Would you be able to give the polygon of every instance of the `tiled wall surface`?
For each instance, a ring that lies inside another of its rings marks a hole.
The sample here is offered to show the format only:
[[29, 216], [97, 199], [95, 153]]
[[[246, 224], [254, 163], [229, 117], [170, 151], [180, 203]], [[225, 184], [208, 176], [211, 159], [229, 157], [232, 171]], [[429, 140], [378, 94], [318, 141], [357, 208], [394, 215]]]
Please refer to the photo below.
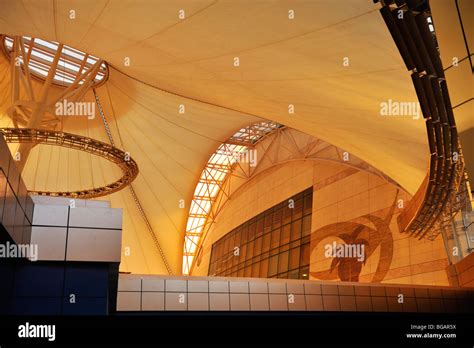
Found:
[[29, 242], [33, 217], [33, 202], [30, 196], [28, 196], [26, 187], [16, 166], [15, 162], [11, 156], [7, 145], [3, 137], [0, 137], [0, 211], [1, 223], [11, 238], [14, 242], [24, 244]]
[[46, 197], [30, 197], [4, 139], [0, 136], [0, 243], [32, 244], [37, 246], [38, 260], [19, 258], [0, 258], [0, 314], [32, 315], [107, 314], [108, 310], [116, 307], [116, 291], [121, 248], [122, 209], [111, 209], [107, 202], [88, 200], [74, 200], [72, 206], [70, 198]]
[[[435, 240], [419, 240], [399, 231], [397, 217], [410, 198], [406, 193], [381, 178], [369, 173], [355, 170], [338, 164], [316, 164], [314, 173], [314, 191], [312, 230], [312, 248], [310, 272], [311, 279], [328, 280], [335, 280], [339, 278], [338, 270], [329, 272], [333, 258], [325, 257], [324, 246], [333, 242], [342, 243], [339, 235], [353, 233], [355, 224], [365, 228], [356, 238], [368, 241], [365, 251], [374, 249], [361, 266], [359, 281], [364, 282], [382, 281], [384, 283], [441, 285], [449, 285], [446, 269], [448, 263], [445, 247], [441, 236]], [[382, 253], [381, 241], [385, 238], [386, 247]], [[388, 268], [382, 273], [383, 266]], [[401, 202], [402, 206], [397, 205]]]
[[[400, 284], [408, 284], [449, 285], [446, 269], [448, 262], [443, 241], [441, 237], [433, 241], [416, 239], [398, 230], [397, 217], [402, 209], [397, 206], [389, 217], [390, 208], [401, 199], [406, 203], [410, 197], [394, 185], [375, 175], [336, 162], [291, 162], [270, 169], [263, 175], [256, 177], [238, 190], [219, 215], [203, 246], [202, 257], [198, 259], [192, 274], [196, 276], [207, 276], [212, 244], [232, 229], [262, 211], [304, 189], [303, 185], [313, 186], [313, 191], [310, 279], [326, 281], [339, 280], [339, 269], [329, 272], [333, 258], [325, 257], [325, 245], [334, 242], [343, 243], [337, 234], [352, 233], [354, 224], [363, 225], [365, 229], [357, 239], [366, 239], [373, 250], [362, 265], [358, 282], [365, 283], [378, 282]], [[372, 223], [376, 219], [383, 221], [387, 218], [387, 223], [383, 223], [390, 231], [392, 242], [386, 241], [383, 254], [377, 240], [377, 233], [382, 238], [389, 237], [385, 228], [379, 228]], [[327, 232], [328, 236], [322, 239], [318, 237]], [[333, 228], [335, 233], [325, 230]], [[379, 263], [385, 266], [379, 268]]]
[[[53, 197], [35, 197], [32, 223], [28, 237], [24, 235], [21, 243], [30, 243], [37, 246], [37, 260], [15, 259], [0, 259], [0, 314], [39, 315], [94, 315], [107, 314], [110, 308], [115, 308], [115, 301], [118, 271], [121, 253], [121, 233], [122, 213], [121, 209], [111, 209], [106, 202], [75, 200], [74, 208], [70, 206], [70, 200]], [[0, 230], [0, 236], [12, 235], [9, 230]]]
[[120, 262], [121, 252], [122, 220], [122, 210], [109, 208], [105, 202], [80, 200], [74, 200], [74, 208], [70, 204], [70, 199], [62, 199], [42, 197], [34, 198], [35, 202], [33, 224], [31, 234], [31, 244], [38, 244], [39, 260], [62, 261], [60, 260], [77, 261]]
[[461, 287], [474, 287], [474, 253], [472, 253], [466, 257], [462, 260], [454, 265], [456, 271], [457, 281]]
[[[468, 289], [441, 287], [432, 287], [347, 283], [322, 282], [299, 280], [243, 278], [175, 277], [120, 274], [117, 303], [117, 311], [290, 311], [330, 311], [387, 312], [468, 312], [473, 310], [474, 288]], [[400, 304], [400, 295], [403, 295], [403, 300]]]

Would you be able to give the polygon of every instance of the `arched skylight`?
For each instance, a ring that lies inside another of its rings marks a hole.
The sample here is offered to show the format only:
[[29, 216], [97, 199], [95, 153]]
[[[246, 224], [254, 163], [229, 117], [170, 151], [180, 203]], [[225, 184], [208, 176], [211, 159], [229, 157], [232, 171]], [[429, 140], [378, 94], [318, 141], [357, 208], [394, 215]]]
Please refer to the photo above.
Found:
[[225, 142], [221, 144], [215, 152], [210, 158], [202, 173], [194, 193], [194, 197], [191, 203], [186, 229], [183, 259], [183, 274], [189, 274], [196, 254], [201, 237], [209, 222], [208, 219], [213, 204], [228, 174], [232, 169], [235, 164], [248, 149], [255, 144], [266, 135], [276, 129], [282, 127], [280, 124], [269, 121], [263, 121], [246, 127], [241, 129], [232, 136]]

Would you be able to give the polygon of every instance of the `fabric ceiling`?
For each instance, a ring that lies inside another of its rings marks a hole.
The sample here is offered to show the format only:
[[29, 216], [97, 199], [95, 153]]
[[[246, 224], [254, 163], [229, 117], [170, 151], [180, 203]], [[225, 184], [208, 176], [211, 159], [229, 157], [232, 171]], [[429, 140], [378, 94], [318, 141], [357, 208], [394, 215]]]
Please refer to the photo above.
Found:
[[[215, 149], [239, 128], [262, 119], [269, 119], [307, 133], [353, 153], [392, 178], [413, 195], [427, 173], [428, 151], [424, 121], [407, 116], [380, 116], [381, 102], [416, 102], [417, 98], [408, 73], [375, 4], [368, 0], [338, 1], [202, 1], [125, 1], [121, 0], [31, 1], [1, 0], [0, 5], [0, 34], [32, 36], [63, 43], [106, 60], [111, 68], [108, 81], [97, 89], [116, 145], [129, 152], [139, 165], [140, 173], [133, 186], [154, 231], [175, 274], [181, 271], [184, 232], [190, 200], [203, 167]], [[121, 173], [106, 161], [65, 149], [36, 146], [23, 172], [28, 188], [48, 190], [77, 189], [111, 181]], [[107, 197], [113, 206], [124, 208], [124, 229], [123, 246], [130, 246], [132, 255], [122, 258], [121, 270], [134, 273], [165, 273], [166, 269], [128, 189]], [[78, 118], [64, 120], [64, 131], [86, 135], [107, 142], [108, 138], [99, 114], [94, 120]], [[12, 125], [5, 112], [11, 101], [9, 86], [9, 63], [3, 56], [0, 60], [0, 75], [5, 77], [0, 83], [0, 126]], [[181, 103], [187, 108], [184, 114], [177, 112]], [[294, 114], [288, 114], [288, 104], [294, 105]], [[183, 210], [178, 204], [181, 198], [187, 203]], [[294, 10], [294, 19], [288, 19], [288, 10]], [[91, 91], [85, 98], [93, 102], [94, 97]], [[184, 19], [178, 18], [184, 9]]]

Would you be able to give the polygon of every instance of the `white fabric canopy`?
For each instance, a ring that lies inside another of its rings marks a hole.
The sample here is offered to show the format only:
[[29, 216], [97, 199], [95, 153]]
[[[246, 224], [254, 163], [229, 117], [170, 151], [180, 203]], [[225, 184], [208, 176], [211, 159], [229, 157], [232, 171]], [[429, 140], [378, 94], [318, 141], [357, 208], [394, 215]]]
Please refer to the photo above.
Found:
[[[117, 0], [63, 1], [27, 1], [1, 0], [0, 5], [0, 34], [25, 35], [58, 41], [106, 60], [111, 67], [108, 82], [97, 89], [117, 147], [129, 152], [139, 165], [140, 173], [133, 186], [174, 273], [180, 273], [186, 219], [195, 186], [205, 164], [218, 145], [241, 127], [263, 119], [269, 119], [315, 136], [354, 154], [388, 175], [413, 194], [427, 173], [428, 153], [424, 122], [407, 116], [380, 116], [380, 103], [387, 101], [410, 102], [417, 101], [410, 77], [378, 11], [379, 6], [368, 0], [336, 1], [122, 1]], [[105, 161], [65, 149], [34, 147], [23, 176], [29, 188], [48, 190], [78, 189], [112, 181], [121, 173]], [[109, 197], [113, 206], [124, 208], [124, 231], [123, 246], [131, 246], [131, 255], [123, 258], [121, 270], [137, 273], [162, 273], [166, 270], [129, 191], [124, 190]], [[98, 112], [95, 119], [76, 118], [64, 120], [64, 131], [86, 135], [107, 142], [108, 138]], [[9, 86], [9, 62], [2, 57], [0, 61], [0, 109], [2, 126], [12, 124], [4, 112], [11, 101]], [[185, 105], [186, 113], [178, 114], [179, 104]], [[288, 114], [288, 104], [294, 105], [295, 114]], [[288, 10], [294, 10], [294, 19], [288, 19]], [[179, 207], [180, 198], [186, 201], [185, 209]], [[91, 91], [85, 99], [94, 101]], [[184, 9], [185, 19], [178, 18]], [[76, 19], [70, 19], [73, 10]], [[237, 57], [240, 65], [234, 66]]]

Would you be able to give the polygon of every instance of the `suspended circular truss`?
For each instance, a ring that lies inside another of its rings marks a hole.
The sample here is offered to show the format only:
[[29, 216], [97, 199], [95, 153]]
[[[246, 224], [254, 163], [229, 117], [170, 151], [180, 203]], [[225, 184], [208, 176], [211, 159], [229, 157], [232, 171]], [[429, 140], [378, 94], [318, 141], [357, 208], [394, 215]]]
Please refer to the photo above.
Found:
[[0, 128], [0, 132], [4, 137], [7, 143], [29, 143], [35, 145], [39, 144], [46, 145], [58, 146], [81, 151], [96, 155], [116, 164], [122, 170], [122, 177], [114, 182], [101, 187], [75, 191], [60, 191], [56, 192], [50, 191], [29, 191], [29, 193], [35, 195], [78, 198], [86, 199], [104, 196], [119, 191], [131, 183], [137, 176], [139, 171], [137, 163], [125, 152], [109, 144], [90, 138], [79, 135], [69, 133], [35, 129], [23, 128]]

